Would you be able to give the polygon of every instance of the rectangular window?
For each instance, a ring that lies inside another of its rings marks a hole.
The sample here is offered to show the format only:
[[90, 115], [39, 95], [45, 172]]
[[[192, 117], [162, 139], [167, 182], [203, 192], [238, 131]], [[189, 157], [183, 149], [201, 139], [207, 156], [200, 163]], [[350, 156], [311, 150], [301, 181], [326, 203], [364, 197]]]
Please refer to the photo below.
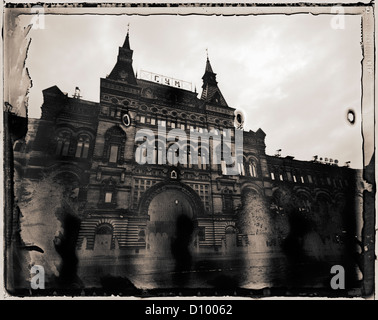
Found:
[[84, 143], [82, 156], [83, 158], [87, 158], [88, 157], [89, 147], [89, 143]]
[[70, 144], [67, 140], [66, 142], [64, 142], [62, 153], [63, 156], [67, 156], [68, 154]]
[[291, 172], [287, 172], [287, 177], [288, 181], [292, 181], [293, 179], [292, 180], [292, 176]]
[[238, 169], [239, 175], [245, 176], [245, 172], [244, 165], [242, 161], [239, 161], [238, 164]]
[[310, 175], [306, 176], [308, 177], [308, 181], [309, 183], [313, 183], [312, 176]]
[[164, 156], [162, 147], [160, 147], [158, 148], [157, 157], [157, 164], [165, 164], [163, 160], [164, 160], [163, 156]]
[[297, 179], [295, 175], [293, 175], [293, 180], [296, 184], [297, 180]]
[[182, 123], [181, 126], [181, 130], [185, 130], [185, 124]]
[[158, 126], [166, 127], [166, 121], [164, 120], [158, 120]]
[[227, 168], [225, 160], [222, 160], [221, 163], [221, 167], [222, 173], [223, 175], [227, 175]]
[[155, 118], [151, 118], [151, 125], [155, 125], [156, 123], [156, 122]]
[[275, 180], [275, 176], [273, 172], [271, 172], [270, 175], [271, 175], [271, 179], [274, 180]]
[[279, 178], [282, 182], [283, 180], [283, 175], [281, 174], [280, 173]]
[[62, 149], [63, 143], [63, 141], [62, 140], [58, 140], [56, 150], [55, 154], [56, 153], [58, 155], [60, 155]]
[[116, 163], [118, 158], [118, 146], [116, 145], [111, 145], [110, 149], [110, 153], [109, 162], [114, 163]]
[[173, 122], [171, 122], [171, 128], [176, 128], [176, 124]]
[[105, 195], [105, 203], [111, 203], [112, 197], [112, 192], [106, 192]]
[[81, 154], [83, 146], [83, 142], [79, 142], [77, 145], [75, 156], [76, 157], [78, 158], [81, 157]]
[[145, 116], [140, 116], [140, 123], [145, 123]]
[[304, 183], [304, 177], [302, 176], [300, 176], [301, 183]]

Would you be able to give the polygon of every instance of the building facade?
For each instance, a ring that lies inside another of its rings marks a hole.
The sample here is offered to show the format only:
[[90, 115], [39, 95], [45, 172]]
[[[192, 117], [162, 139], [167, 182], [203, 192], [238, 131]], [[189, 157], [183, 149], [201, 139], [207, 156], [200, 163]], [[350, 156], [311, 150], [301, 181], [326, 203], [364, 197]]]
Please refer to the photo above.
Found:
[[[270, 156], [265, 153], [265, 133], [260, 129], [255, 132], [242, 130], [243, 118], [225, 100], [218, 85], [215, 74], [207, 58], [201, 95], [180, 87], [180, 83], [161, 83], [137, 78], [132, 65], [133, 54], [127, 34], [124, 44], [120, 47], [116, 64], [110, 74], [100, 82], [100, 103], [82, 100], [78, 89], [72, 98], [54, 86], [43, 91], [42, 119], [29, 122], [29, 133], [25, 141], [18, 141], [14, 147], [16, 180], [39, 180], [48, 177], [64, 188], [64, 195], [77, 204], [75, 214], [81, 221], [75, 244], [81, 255], [112, 255], [115, 251], [138, 255], [161, 254], [172, 252], [172, 239], [188, 232], [190, 240], [188, 245], [195, 254], [242, 252], [283, 252], [291, 236], [301, 241], [302, 249], [310, 255], [343, 255], [346, 243], [355, 236], [355, 223], [353, 216], [355, 208], [354, 195], [355, 171], [345, 166], [319, 161], [298, 161], [292, 157]], [[178, 128], [189, 137], [191, 133], [216, 132], [222, 139], [230, 135], [230, 143], [222, 143], [220, 162], [214, 162], [214, 139], [209, 143], [181, 144], [178, 164], [170, 160], [179, 153], [171, 148], [178, 138], [167, 139], [168, 133]], [[231, 172], [223, 156], [228, 146], [233, 156], [237, 155], [235, 134], [242, 131], [242, 154], [236, 156], [236, 171]], [[142, 148], [150, 133], [155, 139], [149, 150]], [[139, 139], [137, 135], [144, 132], [146, 137]]]

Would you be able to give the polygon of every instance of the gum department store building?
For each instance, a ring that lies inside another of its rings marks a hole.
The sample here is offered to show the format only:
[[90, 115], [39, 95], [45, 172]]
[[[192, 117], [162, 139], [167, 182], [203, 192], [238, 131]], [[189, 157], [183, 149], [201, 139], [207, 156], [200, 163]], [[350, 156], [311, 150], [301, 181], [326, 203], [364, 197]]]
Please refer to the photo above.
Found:
[[[341, 250], [344, 237], [354, 231], [346, 217], [354, 210], [353, 187], [355, 171], [335, 163], [325, 163], [316, 159], [309, 161], [298, 161], [292, 157], [270, 156], [265, 153], [265, 134], [262, 130], [243, 132], [243, 164], [238, 166], [238, 174], [226, 175], [227, 165], [208, 163], [203, 159], [212, 155], [212, 146], [198, 146], [198, 164], [192, 164], [190, 147], [183, 149], [188, 161], [172, 166], [164, 159], [169, 145], [157, 139], [153, 152], [156, 164], [138, 164], [136, 160], [145, 154], [136, 154], [140, 142], [136, 142], [135, 135], [140, 129], [150, 129], [157, 135], [158, 126], [171, 130], [178, 127], [188, 134], [194, 131], [218, 129], [221, 136], [228, 129], [240, 128], [243, 121], [234, 108], [228, 105], [219, 88], [210, 61], [206, 61], [201, 97], [195, 92], [178, 87], [180, 82], [170, 85], [136, 78], [132, 65], [132, 52], [127, 34], [124, 44], [119, 48], [118, 59], [110, 75], [100, 81], [100, 103], [82, 100], [78, 91], [72, 98], [55, 86], [44, 90], [41, 120], [29, 119], [29, 136], [26, 142], [18, 141], [14, 148], [16, 176], [23, 179], [38, 179], [49, 176], [65, 186], [66, 194], [79, 203], [77, 214], [80, 218], [77, 246], [78, 251], [96, 254], [110, 254], [116, 250], [137, 254], [169, 251], [170, 239], [187, 228], [191, 234], [191, 245], [194, 252], [215, 252], [220, 253], [245, 248], [258, 252], [278, 250], [293, 227], [289, 216], [299, 216], [311, 226], [301, 233], [312, 236], [310, 244], [321, 243], [325, 252], [333, 253]], [[311, 244], [306, 250], [312, 251]]]

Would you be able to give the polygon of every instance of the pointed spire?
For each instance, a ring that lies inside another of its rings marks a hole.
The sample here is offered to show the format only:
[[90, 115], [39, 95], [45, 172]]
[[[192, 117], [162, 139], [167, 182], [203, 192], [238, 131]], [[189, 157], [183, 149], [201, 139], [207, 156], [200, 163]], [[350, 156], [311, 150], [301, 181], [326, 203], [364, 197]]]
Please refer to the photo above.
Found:
[[207, 56], [206, 63], [205, 72], [202, 78], [203, 80], [203, 88], [206, 84], [210, 84], [216, 86], [217, 86], [216, 75], [213, 71], [208, 55], [208, 50], [206, 49]]
[[206, 63], [205, 72], [202, 78], [203, 80], [201, 99], [208, 102], [226, 107], [228, 107], [227, 103], [224, 98], [218, 86], [218, 84], [216, 80], [216, 73], [213, 72], [208, 55], [208, 51], [206, 48], [207, 58]]
[[213, 71], [208, 57], [207, 56], [206, 67], [205, 72], [215, 73]]
[[129, 28], [130, 24], [128, 22], [127, 29], [127, 33], [124, 43], [122, 47], [126, 49], [129, 49], [130, 51], [129, 35]]
[[213, 72], [209, 59], [208, 50], [206, 47], [206, 52], [207, 58], [205, 72], [215, 73]]
[[119, 51], [117, 61], [112, 71], [108, 77], [112, 79], [121, 81], [130, 84], [137, 84], [136, 75], [133, 70], [132, 63], [133, 51], [130, 47], [129, 36], [129, 24], [128, 24], [126, 37], [123, 46], [119, 47]]

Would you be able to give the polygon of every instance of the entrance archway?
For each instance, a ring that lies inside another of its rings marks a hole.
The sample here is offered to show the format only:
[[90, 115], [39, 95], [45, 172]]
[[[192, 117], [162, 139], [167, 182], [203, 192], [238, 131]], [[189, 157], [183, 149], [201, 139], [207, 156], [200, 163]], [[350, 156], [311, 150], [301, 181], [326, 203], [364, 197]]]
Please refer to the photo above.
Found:
[[95, 237], [94, 250], [97, 253], [107, 254], [111, 248], [112, 246], [113, 229], [112, 225], [111, 225], [107, 223], [103, 223], [99, 225], [98, 225], [96, 229]]
[[178, 237], [182, 237], [186, 232], [189, 239], [193, 230], [193, 224], [194, 210], [191, 202], [187, 195], [178, 188], [167, 188], [156, 195], [155, 195], [149, 204], [148, 209], [149, 221], [147, 225], [147, 248], [152, 252], [158, 252], [163, 255], [170, 255], [172, 250], [172, 242]]
[[225, 239], [226, 249], [230, 250], [234, 249], [237, 245], [237, 235], [236, 230], [234, 226], [227, 226], [225, 230]]

